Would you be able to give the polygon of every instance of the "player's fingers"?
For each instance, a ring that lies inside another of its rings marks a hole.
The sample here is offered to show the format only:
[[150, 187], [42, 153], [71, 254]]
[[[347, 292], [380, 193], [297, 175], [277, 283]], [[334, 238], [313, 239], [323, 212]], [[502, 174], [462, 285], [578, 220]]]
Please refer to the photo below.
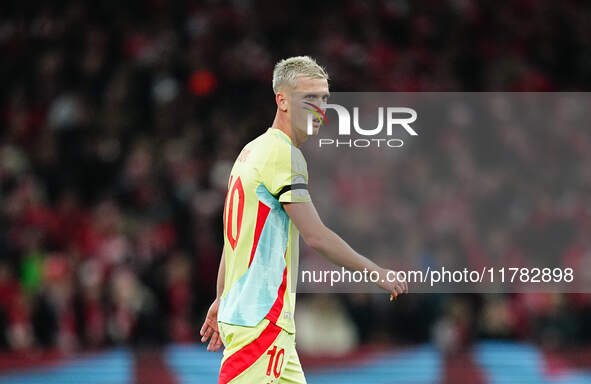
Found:
[[223, 344], [221, 336], [218, 333], [218, 340], [215, 347], [215, 351], [219, 350]]
[[210, 328], [212, 327], [211, 322], [209, 319], [210, 318], [206, 318], [200, 331], [200, 333], [203, 337], [207, 331], [209, 327]]
[[220, 346], [220, 337], [218, 333], [216, 332], [215, 331], [211, 338], [210, 344], [212, 348], [210, 349], [214, 352], [217, 352]]
[[217, 333], [214, 332], [211, 336], [211, 338], [209, 341], [209, 345], [207, 346], [207, 350], [215, 352], [215, 345], [217, 342], [216, 337], [217, 339]]
[[208, 326], [204, 333], [202, 338], [202, 342], [206, 342], [212, 334], [213, 330], [210, 326]]
[[213, 350], [213, 348], [216, 342], [217, 334], [216, 332], [213, 332], [209, 343], [207, 349], [209, 351]]

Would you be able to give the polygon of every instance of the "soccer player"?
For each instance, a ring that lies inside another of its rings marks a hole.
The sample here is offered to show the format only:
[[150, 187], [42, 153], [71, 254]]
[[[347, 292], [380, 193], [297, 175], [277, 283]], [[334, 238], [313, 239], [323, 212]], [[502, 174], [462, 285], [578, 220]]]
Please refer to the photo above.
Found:
[[[292, 280], [291, 265], [297, 265], [299, 233], [309, 246], [329, 260], [350, 270], [377, 272], [380, 276], [378, 285], [392, 294], [391, 298], [408, 291], [405, 282], [387, 280], [388, 272], [354, 250], [336, 234], [324, 225], [315, 208], [308, 191], [308, 177], [306, 161], [299, 149], [307, 139], [307, 118], [310, 104], [322, 108], [329, 96], [328, 74], [310, 57], [293, 57], [278, 62], [273, 73], [273, 86], [277, 110], [272, 126], [244, 147], [234, 163], [230, 176], [224, 211], [224, 245], [217, 280], [217, 297], [209, 309], [201, 330], [202, 342], [210, 341], [207, 350], [217, 351], [223, 342], [225, 347], [222, 360], [218, 384], [234, 383], [265, 384], [306, 382], [295, 348], [295, 328], [294, 319], [295, 295], [291, 290], [298, 282]], [[313, 118], [313, 133], [317, 134], [322, 122], [317, 118]]]

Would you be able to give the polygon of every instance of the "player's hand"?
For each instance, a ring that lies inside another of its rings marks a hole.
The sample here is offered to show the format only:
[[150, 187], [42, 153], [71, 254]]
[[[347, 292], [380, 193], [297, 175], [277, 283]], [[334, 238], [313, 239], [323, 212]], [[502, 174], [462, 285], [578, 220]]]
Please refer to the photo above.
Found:
[[380, 274], [380, 279], [377, 283], [377, 285], [391, 293], [390, 301], [395, 300], [397, 296], [408, 292], [408, 285], [406, 281], [400, 281], [396, 279], [396, 275], [395, 271], [387, 270], [383, 269]]
[[222, 344], [222, 341], [220, 336], [217, 322], [217, 318], [219, 305], [219, 301], [217, 298], [211, 305], [208, 311], [204, 322], [202, 327], [200, 331], [200, 335], [202, 336], [201, 341], [203, 343], [207, 342], [208, 339], [210, 339], [207, 349], [209, 351], [217, 352], [220, 348]]

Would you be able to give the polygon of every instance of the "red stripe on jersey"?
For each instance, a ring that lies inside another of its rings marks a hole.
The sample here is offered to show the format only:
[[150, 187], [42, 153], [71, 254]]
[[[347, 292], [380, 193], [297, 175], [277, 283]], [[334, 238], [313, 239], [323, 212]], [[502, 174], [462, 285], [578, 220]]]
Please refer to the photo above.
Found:
[[[228, 240], [233, 250], [235, 250], [240, 234], [244, 208], [244, 191], [240, 177], [237, 177], [236, 181], [230, 191], [230, 196], [228, 208], [228, 215], [226, 224]], [[234, 238], [232, 233], [233, 209], [235, 193], [237, 190], [238, 194], [238, 203], [237, 222], [236, 237]]]
[[278, 296], [272, 307], [269, 312], [266, 316], [266, 318], [273, 323], [276, 323], [283, 307], [284, 296], [286, 288], [287, 278], [287, 266], [286, 266], [283, 273], [283, 279], [281, 284], [278, 290]]
[[238, 376], [258, 360], [273, 343], [281, 331], [281, 328], [270, 322], [260, 335], [254, 340], [227, 358], [224, 362], [221, 368], [219, 377], [218, 384], [226, 384]]
[[259, 204], [257, 214], [257, 218], [254, 236], [254, 239], [251, 251], [249, 264], [248, 266], [249, 268], [252, 263], [263, 227], [270, 211], [271, 208], [259, 201]]

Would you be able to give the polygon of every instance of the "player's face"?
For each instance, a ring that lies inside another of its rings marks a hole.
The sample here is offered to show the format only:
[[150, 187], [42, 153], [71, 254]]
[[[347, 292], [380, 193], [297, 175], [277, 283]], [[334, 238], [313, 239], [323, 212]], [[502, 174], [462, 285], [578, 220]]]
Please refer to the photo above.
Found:
[[[327, 79], [318, 79], [306, 77], [299, 77], [296, 82], [296, 86], [292, 93], [293, 97], [291, 112], [291, 120], [292, 128], [302, 135], [307, 135], [308, 121], [308, 115], [312, 116], [313, 135], [317, 135], [321, 125], [322, 114], [317, 111], [315, 107], [320, 108], [324, 114], [326, 104], [329, 96], [329, 89]], [[311, 112], [313, 109], [315, 113]]]

